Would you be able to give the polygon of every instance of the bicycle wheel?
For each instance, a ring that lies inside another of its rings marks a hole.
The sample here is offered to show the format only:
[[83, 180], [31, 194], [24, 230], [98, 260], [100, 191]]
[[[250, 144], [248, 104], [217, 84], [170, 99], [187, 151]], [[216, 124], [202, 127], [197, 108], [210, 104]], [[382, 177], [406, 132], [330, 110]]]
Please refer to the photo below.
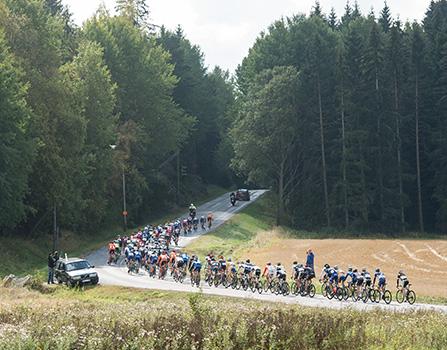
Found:
[[214, 279], [211, 274], [208, 278], [208, 282], [209, 286], [212, 286], [214, 281]]
[[285, 281], [282, 285], [282, 294], [286, 296], [290, 294], [290, 288], [288, 283], [286, 282]]
[[257, 290], [259, 294], [262, 294], [263, 290], [263, 287], [262, 282], [258, 282], [257, 285]]
[[332, 288], [328, 283], [326, 286], [326, 296], [329, 300], [333, 299], [333, 298], [335, 294]]
[[183, 283], [185, 276], [186, 275], [182, 272], [181, 272], [178, 277], [178, 282]]
[[367, 302], [369, 298], [369, 294], [368, 290], [365, 289], [362, 291], [361, 298], [364, 303], [368, 303]]
[[326, 283], [323, 283], [321, 286], [321, 294], [325, 297], [327, 296]]
[[295, 281], [293, 281], [290, 286], [290, 290], [292, 295], [298, 295], [299, 291], [297, 287], [297, 285]]
[[410, 305], [413, 305], [415, 303], [416, 299], [416, 295], [414, 291], [413, 290], [409, 290], [407, 294], [407, 300]]
[[380, 292], [378, 290], [374, 289], [370, 289], [368, 295], [371, 302], [375, 302], [378, 303], [380, 299]]
[[357, 302], [359, 299], [359, 295], [357, 290], [355, 289], [354, 289], [351, 294], [352, 301]]
[[404, 300], [404, 295], [402, 290], [398, 290], [396, 293], [396, 300], [398, 303], [402, 303]]
[[298, 295], [299, 293], [302, 297], [306, 297], [304, 296], [308, 295], [309, 290], [309, 286], [311, 286], [306, 284], [307, 283], [303, 283], [300, 288], [298, 292]]
[[390, 304], [392, 300], [392, 295], [390, 291], [389, 290], [385, 290], [385, 292], [383, 294], [382, 298], [385, 302], [386, 304]]
[[309, 296], [309, 297], [313, 298], [315, 296], [316, 292], [316, 288], [314, 284], [310, 284], [308, 287], [307, 293]]
[[344, 301], [348, 300], [348, 299], [351, 295], [351, 289], [347, 287], [343, 288], [343, 300], [346, 300]]
[[245, 292], [248, 288], [249, 286], [249, 285], [248, 281], [244, 278], [242, 281], [242, 287]]
[[338, 300], [341, 301], [343, 300], [343, 292], [344, 288], [341, 288], [337, 287], [335, 295]]
[[268, 292], [270, 288], [270, 282], [268, 280], [264, 280], [262, 283], [264, 292]]

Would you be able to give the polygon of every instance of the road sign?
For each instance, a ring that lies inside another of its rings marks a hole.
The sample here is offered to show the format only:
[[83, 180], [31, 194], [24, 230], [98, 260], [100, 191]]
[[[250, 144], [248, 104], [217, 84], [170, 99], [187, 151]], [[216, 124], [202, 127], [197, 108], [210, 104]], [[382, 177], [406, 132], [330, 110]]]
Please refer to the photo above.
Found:
[[123, 216], [128, 216], [128, 212], [126, 211], [124, 211], [122, 212]]

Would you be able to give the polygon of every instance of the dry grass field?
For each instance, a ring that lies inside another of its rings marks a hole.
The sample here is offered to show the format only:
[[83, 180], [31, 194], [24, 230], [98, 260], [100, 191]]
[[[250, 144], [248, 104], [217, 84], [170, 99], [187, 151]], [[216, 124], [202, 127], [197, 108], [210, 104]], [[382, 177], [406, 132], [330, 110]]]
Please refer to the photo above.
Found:
[[385, 272], [391, 290], [395, 290], [396, 276], [398, 271], [402, 269], [406, 272], [415, 291], [421, 295], [441, 297], [447, 297], [447, 240], [395, 240], [373, 239], [303, 239], [289, 238], [280, 230], [268, 230], [260, 233], [244, 248], [235, 252], [238, 257], [242, 258], [249, 257], [261, 267], [268, 261], [275, 263], [280, 262], [285, 265], [289, 272], [293, 261], [305, 262], [306, 249], [311, 248], [315, 251], [315, 260], [317, 272], [326, 263], [336, 265], [345, 270], [350, 266], [360, 268], [366, 267], [372, 273], [378, 266]]

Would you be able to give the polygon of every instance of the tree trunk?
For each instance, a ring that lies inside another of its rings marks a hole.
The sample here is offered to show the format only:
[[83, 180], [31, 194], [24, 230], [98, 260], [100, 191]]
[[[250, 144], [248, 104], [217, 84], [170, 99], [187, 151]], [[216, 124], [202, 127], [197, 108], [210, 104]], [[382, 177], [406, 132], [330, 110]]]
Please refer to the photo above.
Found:
[[285, 163], [284, 159], [281, 163], [279, 171], [278, 188], [278, 200], [277, 205], [276, 226], [280, 226], [282, 222], [282, 219], [284, 211], [284, 169]]
[[384, 198], [383, 172], [383, 158], [382, 135], [382, 123], [380, 103], [379, 84], [378, 75], [376, 71], [376, 78], [375, 82], [376, 86], [376, 102], [377, 124], [377, 132], [379, 153], [378, 154], [378, 169], [379, 191], [380, 217], [381, 221], [380, 225], [382, 228], [385, 219]]
[[394, 94], [395, 102], [394, 106], [395, 110], [396, 133], [397, 143], [397, 156], [398, 176], [399, 194], [400, 210], [400, 214], [401, 232], [405, 233], [405, 212], [403, 198], [403, 188], [402, 173], [401, 150], [400, 125], [399, 102], [399, 95], [397, 74], [395, 70], [394, 75]]
[[322, 157], [323, 184], [324, 188], [325, 209], [327, 222], [327, 226], [330, 227], [331, 225], [329, 208], [328, 195], [327, 177], [326, 162], [325, 152], [324, 131], [323, 118], [322, 103], [321, 92], [320, 77], [318, 72], [317, 77], [318, 100], [319, 106], [320, 132], [321, 149]]
[[424, 232], [424, 224], [422, 206], [421, 182], [420, 159], [419, 131], [419, 80], [418, 73], [416, 70], [415, 93], [415, 123], [416, 145], [416, 155], [417, 177], [418, 204], [419, 220], [419, 224], [420, 232]]
[[346, 162], [346, 145], [345, 122], [345, 117], [344, 94], [344, 87], [342, 82], [341, 106], [341, 112], [342, 134], [342, 165], [343, 187], [344, 206], [345, 226], [346, 230], [349, 226], [349, 213], [348, 204], [347, 185]]

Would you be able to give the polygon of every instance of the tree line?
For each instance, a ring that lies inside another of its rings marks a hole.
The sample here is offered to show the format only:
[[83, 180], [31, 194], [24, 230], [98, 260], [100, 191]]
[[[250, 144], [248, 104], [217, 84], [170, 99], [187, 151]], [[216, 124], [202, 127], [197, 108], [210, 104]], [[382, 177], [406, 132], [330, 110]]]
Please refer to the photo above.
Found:
[[347, 3], [343, 16], [338, 19], [334, 9], [326, 16], [317, 1], [309, 16], [299, 15], [278, 20], [260, 35], [237, 70], [238, 114], [230, 132], [234, 145], [233, 168], [253, 182], [273, 188], [277, 194], [277, 223], [288, 220], [298, 227], [312, 229], [326, 227], [387, 232], [428, 231], [447, 232], [447, 0], [432, 1], [422, 22], [404, 23], [393, 17], [387, 3], [379, 13], [362, 14], [357, 4]]
[[[80, 27], [74, 24], [70, 13], [60, 0], [0, 0], [0, 233], [36, 234], [49, 231], [52, 226], [52, 216], [55, 211], [62, 227], [80, 232], [91, 232], [119, 218], [122, 210], [122, 173], [126, 174], [129, 220], [134, 223], [147, 218], [149, 213], [171, 206], [176, 200], [181, 203], [203, 190], [206, 183], [226, 185], [232, 182], [233, 176], [228, 166], [231, 155], [227, 133], [227, 118], [234, 105], [234, 93], [229, 74], [217, 67], [211, 71], [205, 66], [202, 52], [185, 37], [181, 29], [170, 31], [164, 28], [156, 31], [149, 21], [149, 8], [144, 0], [117, 0], [117, 15], [112, 15], [103, 7]], [[179, 168], [184, 176], [178, 177]]]

